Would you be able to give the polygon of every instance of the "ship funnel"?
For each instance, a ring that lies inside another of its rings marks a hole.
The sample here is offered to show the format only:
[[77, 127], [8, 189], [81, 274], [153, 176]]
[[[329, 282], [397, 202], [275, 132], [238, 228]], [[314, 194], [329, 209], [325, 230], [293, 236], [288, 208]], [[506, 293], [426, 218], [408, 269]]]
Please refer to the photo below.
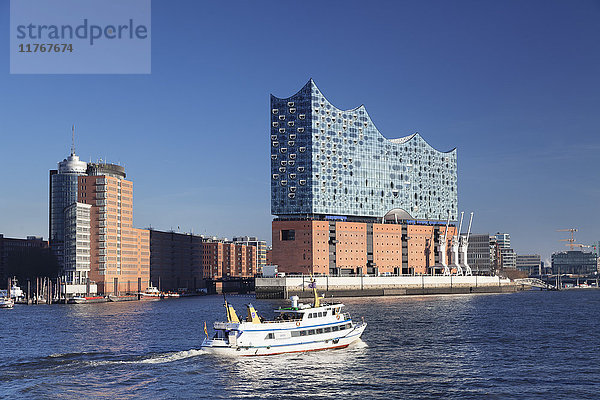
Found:
[[298, 305], [299, 297], [294, 295], [295, 296], [291, 296], [290, 301], [291, 299], [291, 307], [294, 308], [298, 308]]

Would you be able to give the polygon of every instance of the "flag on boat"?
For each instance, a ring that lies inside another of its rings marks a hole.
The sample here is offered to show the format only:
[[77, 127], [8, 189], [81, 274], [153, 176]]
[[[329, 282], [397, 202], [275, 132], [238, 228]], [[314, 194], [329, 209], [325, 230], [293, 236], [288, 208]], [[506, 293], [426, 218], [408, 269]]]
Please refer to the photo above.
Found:
[[206, 321], [204, 321], [204, 331], [207, 338], [208, 338], [208, 334], [207, 329]]

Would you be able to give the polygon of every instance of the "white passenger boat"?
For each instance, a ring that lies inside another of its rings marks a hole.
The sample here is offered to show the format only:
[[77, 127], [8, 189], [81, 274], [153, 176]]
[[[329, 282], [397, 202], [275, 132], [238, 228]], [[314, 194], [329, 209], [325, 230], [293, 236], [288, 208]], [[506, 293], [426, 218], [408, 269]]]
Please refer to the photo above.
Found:
[[13, 308], [14, 304], [14, 300], [12, 298], [6, 297], [0, 297], [0, 308]]
[[159, 299], [164, 298], [164, 295], [155, 287], [151, 285], [143, 292], [141, 292], [141, 299]]
[[71, 298], [68, 301], [69, 304], [85, 304], [87, 301], [86, 297], [82, 296], [75, 296]]
[[205, 324], [205, 332], [207, 337], [203, 342], [201, 348], [210, 354], [252, 356], [313, 351], [342, 348], [348, 347], [352, 343], [359, 340], [367, 324], [363, 321], [357, 324], [353, 322], [349, 314], [342, 312], [344, 305], [340, 303], [323, 303], [317, 295], [312, 282], [315, 298], [313, 305], [298, 303], [298, 296], [291, 296], [291, 307], [280, 308], [274, 311], [279, 315], [272, 321], [265, 321], [260, 318], [252, 305], [247, 305], [248, 316], [245, 321], [240, 321], [233, 307], [225, 301], [225, 305], [227, 312], [227, 322], [214, 322], [215, 336], [209, 339]]

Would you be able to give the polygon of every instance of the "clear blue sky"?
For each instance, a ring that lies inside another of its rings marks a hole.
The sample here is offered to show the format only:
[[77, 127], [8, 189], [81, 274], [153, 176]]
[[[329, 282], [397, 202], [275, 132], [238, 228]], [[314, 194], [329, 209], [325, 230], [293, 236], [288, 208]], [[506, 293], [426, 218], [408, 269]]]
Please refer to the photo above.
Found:
[[439, 151], [458, 147], [460, 210], [475, 211], [474, 232], [509, 232], [518, 254], [541, 253], [544, 259], [563, 246], [558, 228], [578, 227], [577, 242], [589, 243], [600, 239], [600, 174], [600, 1], [389, 1], [215, 2], [154, 0], [152, 4], [152, 75], [9, 75], [8, 0], [0, 3], [0, 108], [0, 232], [7, 236], [48, 235], [48, 170], [69, 153], [71, 123], [77, 125], [77, 153], [86, 161], [102, 158], [123, 164], [134, 183], [134, 225], [227, 236], [249, 234], [270, 240], [269, 159], [269, 93], [282, 97], [295, 93], [311, 76], [336, 107], [349, 108], [364, 104], [383, 135], [391, 138], [418, 132]]

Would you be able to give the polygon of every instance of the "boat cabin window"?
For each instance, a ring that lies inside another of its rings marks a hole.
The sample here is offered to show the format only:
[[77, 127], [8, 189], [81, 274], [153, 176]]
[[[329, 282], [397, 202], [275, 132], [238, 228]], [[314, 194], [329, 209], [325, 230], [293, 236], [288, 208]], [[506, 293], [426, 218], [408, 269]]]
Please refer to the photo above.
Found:
[[323, 315], [322, 311], [321, 313], [320, 311], [318, 314], [318, 317], [322, 317]]
[[274, 333], [270, 333], [264, 338], [267, 339], [274, 339]]
[[310, 335], [320, 334], [324, 333], [335, 332], [340, 330], [344, 330], [351, 327], [351, 324], [343, 324], [345, 325], [340, 325], [315, 329], [308, 330], [294, 331], [290, 332], [292, 337], [299, 337]]
[[285, 320], [283, 321], [292, 320], [301, 319], [301, 316], [295, 313], [281, 313], [274, 319], [279, 320]]
[[224, 331], [220, 330], [218, 330], [215, 332], [215, 336], [214, 334], [213, 339], [224, 339], [225, 337]]

